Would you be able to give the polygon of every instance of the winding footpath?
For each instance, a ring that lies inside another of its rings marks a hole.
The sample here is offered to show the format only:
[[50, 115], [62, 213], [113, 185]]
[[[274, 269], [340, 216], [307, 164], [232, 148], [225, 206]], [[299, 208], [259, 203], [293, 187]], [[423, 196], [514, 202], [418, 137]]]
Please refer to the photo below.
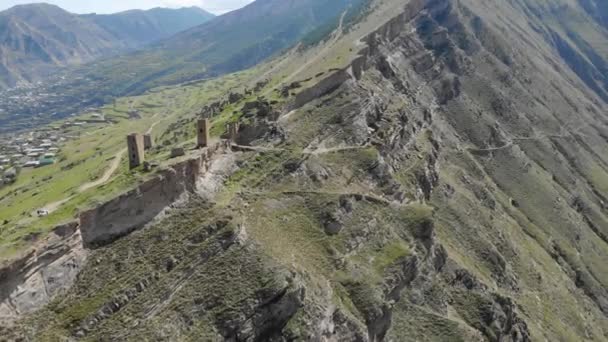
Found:
[[[112, 176], [120, 166], [120, 163], [123, 157], [127, 152], [126, 147], [114, 155], [112, 162], [101, 177], [94, 181], [84, 184], [79, 187], [79, 192], [81, 193], [88, 190], [99, 186], [104, 184], [109, 181]], [[156, 125], [158, 125], [163, 119], [153, 122], [149, 128], [146, 132], [146, 134], [151, 134]]]
[[487, 148], [467, 148], [468, 151], [473, 152], [490, 152], [502, 150], [507, 149], [515, 145], [520, 141], [538, 141], [546, 139], [563, 139], [577, 135], [585, 136], [586, 135], [580, 132], [584, 127], [588, 126], [588, 124], [584, 124], [571, 131], [564, 128], [562, 129], [562, 133], [558, 134], [550, 134], [542, 133], [534, 137], [516, 137], [512, 138], [502, 146]]
[[[124, 156], [127, 152], [127, 148], [124, 148], [116, 153], [113, 157], [112, 161], [108, 167], [103, 174], [97, 179], [87, 183], [81, 185], [78, 189], [78, 193], [82, 193], [86, 191], [100, 186], [110, 181], [115, 172], [117, 171]], [[46, 212], [50, 214], [58, 209], [64, 204], [71, 200], [75, 196], [71, 196], [61, 200], [47, 204], [43, 208]], [[151, 134], [153, 130], [163, 119], [160, 119], [151, 124], [151, 125], [146, 132], [146, 134]], [[38, 211], [36, 210], [34, 214]], [[157, 116], [158, 114], [154, 115]]]
[[119, 167], [123, 156], [127, 151], [126, 147], [114, 155], [112, 162], [101, 177], [94, 181], [84, 184], [80, 186], [78, 191], [81, 193], [88, 190], [99, 186], [109, 181], [111, 177], [116, 171]]

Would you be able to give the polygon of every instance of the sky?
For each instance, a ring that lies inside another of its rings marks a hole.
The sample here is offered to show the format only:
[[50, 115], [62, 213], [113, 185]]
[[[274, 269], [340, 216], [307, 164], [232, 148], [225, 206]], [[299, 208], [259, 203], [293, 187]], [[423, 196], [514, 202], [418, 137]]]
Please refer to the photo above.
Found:
[[37, 2], [44, 2], [57, 5], [68, 11], [75, 13], [113, 13], [133, 9], [147, 9], [157, 7], [169, 7], [174, 8], [194, 6], [198, 6], [206, 10], [215, 14], [221, 14], [242, 7], [254, 0], [0, 0], [0, 11], [11, 7], [15, 5]]

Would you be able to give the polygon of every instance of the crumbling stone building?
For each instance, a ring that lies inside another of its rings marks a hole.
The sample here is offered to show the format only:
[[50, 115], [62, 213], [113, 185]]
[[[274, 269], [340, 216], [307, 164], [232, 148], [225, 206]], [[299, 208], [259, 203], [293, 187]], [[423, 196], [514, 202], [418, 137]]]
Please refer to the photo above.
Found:
[[153, 143], [151, 134], [146, 134], [143, 136], [144, 146], [144, 150], [148, 150], [152, 148], [153, 147]]
[[232, 123], [228, 124], [228, 136], [229, 140], [233, 143], [237, 143], [239, 126], [238, 123]]
[[204, 147], [208, 147], [210, 143], [210, 138], [209, 134], [210, 124], [209, 119], [199, 119], [197, 123], [197, 146], [200, 148]]
[[143, 135], [134, 133], [127, 136], [127, 141], [129, 160], [129, 165], [130, 169], [136, 168], [144, 162], [145, 158], [144, 145], [145, 147]]

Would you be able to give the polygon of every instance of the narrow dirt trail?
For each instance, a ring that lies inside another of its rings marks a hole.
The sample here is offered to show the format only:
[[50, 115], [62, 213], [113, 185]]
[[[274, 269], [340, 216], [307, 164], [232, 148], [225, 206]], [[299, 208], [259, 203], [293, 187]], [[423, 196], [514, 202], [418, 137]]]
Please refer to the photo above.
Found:
[[572, 136], [576, 134], [586, 136], [585, 134], [581, 134], [580, 131], [588, 125], [585, 124], [573, 130], [568, 130], [564, 128], [563, 133], [557, 134], [553, 134], [541, 133], [536, 136], [530, 137], [515, 137], [511, 138], [509, 142], [502, 146], [482, 149], [478, 148], [467, 148], [471, 152], [490, 152], [502, 150], [507, 149], [515, 145], [519, 142], [532, 141], [538, 141], [548, 139], [564, 139]]
[[[70, 197], [48, 204], [43, 208], [48, 214], [52, 213], [58, 209], [65, 203], [66, 203], [74, 197], [75, 196], [70, 196]], [[34, 216], [38, 215], [38, 210], [31, 211], [31, 215]]]
[[[306, 149], [300, 153], [303, 155], [316, 155], [327, 154], [336, 152], [367, 149], [372, 145], [364, 145], [362, 146], [345, 146], [328, 148]], [[262, 146], [248, 146], [235, 144], [231, 144], [232, 148], [244, 151], [259, 152], [280, 152], [287, 150], [283, 148], [268, 147]]]
[[[163, 119], [159, 119], [161, 120], [157, 120], [156, 122], [152, 123], [148, 130], [147, 130], [145, 134], [151, 134], [153, 130]], [[159, 114], [154, 115], [156, 116]]]
[[509, 148], [513, 146], [514, 144], [512, 141], [502, 146], [489, 148], [485, 148], [481, 149], [477, 148], [469, 148], [467, 149], [471, 152], [488, 152], [497, 151]]
[[243, 190], [239, 193], [245, 194], [260, 195], [270, 196], [283, 195], [320, 195], [343, 196], [360, 196], [366, 200], [384, 204], [385, 205], [389, 205], [398, 204], [398, 202], [392, 201], [385, 198], [381, 196], [374, 194], [370, 192], [359, 192], [337, 191], [329, 191], [307, 190], [297, 190], [293, 190], [275, 191], [263, 191], [247, 190]]
[[[112, 178], [113, 174], [117, 171], [124, 156], [128, 152], [126, 147], [115, 154], [112, 161], [102, 176], [95, 180], [81, 185], [78, 189], [78, 193], [82, 193], [93, 188], [100, 186], [108, 182]], [[58, 209], [64, 204], [71, 200], [75, 196], [71, 196], [61, 200], [47, 204], [42, 208], [50, 214]], [[166, 118], [161, 118], [150, 125], [145, 134], [151, 134], [155, 127]], [[158, 117], [159, 113], [156, 113], [152, 118]], [[131, 103], [131, 108], [133, 108], [133, 103]], [[174, 99], [170, 102], [173, 103]]]
[[[83, 192], [96, 187], [100, 186], [109, 181], [112, 176], [120, 166], [120, 163], [124, 155], [127, 151], [126, 147], [125, 149], [120, 150], [117, 154], [115, 154], [112, 162], [101, 177], [94, 181], [84, 184], [79, 188], [79, 192]], [[161, 119], [151, 124], [151, 125], [146, 132], [146, 134], [151, 134], [152, 130], [163, 120]], [[154, 115], [157, 116], [158, 114]]]
[[371, 147], [371, 145], [364, 145], [360, 146], [347, 146], [328, 148], [318, 148], [313, 150], [309, 149], [304, 150], [301, 154], [310, 155], [316, 155], [327, 154], [335, 152], [347, 151], [352, 150], [361, 150], [366, 149]]
[[86, 183], [79, 187], [79, 191], [80, 193], [99, 186], [105, 183], [110, 180], [111, 176], [113, 175], [120, 165], [123, 156], [127, 151], [126, 147], [114, 155], [114, 159], [110, 165], [106, 170], [102, 176], [96, 180], [88, 183]]
[[230, 146], [234, 149], [235, 149], [243, 151], [260, 152], [280, 152], [285, 151], [285, 149], [279, 148], [268, 147], [260, 146], [249, 146], [234, 144]]
[[[97, 187], [109, 181], [112, 176], [116, 171], [119, 167], [123, 156], [127, 152], [126, 148], [114, 155], [112, 162], [101, 177], [96, 180], [86, 183], [82, 185], [78, 188], [78, 193], [81, 193], [93, 188]], [[48, 204], [44, 206], [44, 210], [48, 212], [49, 214], [52, 213], [58, 209], [64, 204], [71, 200], [75, 196], [71, 196], [61, 200]]]

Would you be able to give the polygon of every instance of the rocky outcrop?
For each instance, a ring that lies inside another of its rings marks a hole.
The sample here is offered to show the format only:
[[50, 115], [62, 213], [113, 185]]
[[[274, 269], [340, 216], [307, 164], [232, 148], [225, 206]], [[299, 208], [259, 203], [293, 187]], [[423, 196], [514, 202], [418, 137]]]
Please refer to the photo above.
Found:
[[236, 144], [244, 146], [255, 145], [256, 142], [273, 143], [279, 143], [284, 140], [284, 134], [276, 122], [281, 113], [273, 107], [273, 103], [261, 96], [256, 99], [245, 103], [241, 110], [243, 114], [238, 126], [238, 134], [236, 138]]
[[73, 222], [58, 227], [35, 249], [25, 256], [0, 270], [0, 324], [7, 324], [22, 315], [30, 313], [45, 305], [54, 297], [70, 288], [86, 260], [88, 253], [83, 247], [80, 233], [77, 222]]
[[167, 208], [188, 194], [202, 192], [202, 195], [209, 195], [218, 189], [227, 172], [233, 170], [231, 159], [217, 158], [215, 165], [212, 161], [217, 155], [227, 151], [227, 144], [221, 143], [202, 151], [198, 156], [176, 164], [130, 191], [97, 207], [81, 213], [78, 221], [56, 227], [50, 235], [28, 254], [0, 269], [0, 322], [10, 322], [23, 315], [33, 312], [46, 304], [57, 295], [70, 288], [87, 259], [88, 249], [98, 247], [111, 242], [144, 226], [153, 220]]
[[257, 295], [257, 299], [247, 311], [251, 312], [250, 316], [244, 319], [240, 319], [223, 321], [218, 321], [217, 324], [222, 335], [226, 341], [268, 341], [280, 338], [282, 330], [289, 321], [302, 307], [304, 303], [305, 293], [306, 287], [291, 275], [280, 275], [285, 284], [284, 287], [261, 289]]
[[343, 84], [350, 79], [359, 80], [366, 69], [372, 66], [368, 59], [375, 53], [378, 46], [382, 41], [390, 41], [397, 37], [402, 31], [402, 27], [427, 6], [427, 0], [414, 0], [407, 3], [402, 14], [395, 17], [384, 24], [375, 31], [360, 40], [367, 46], [359, 51], [358, 56], [353, 59], [350, 64], [343, 68], [339, 69], [332, 69], [330, 74], [312, 86], [303, 90], [298, 93], [288, 109], [291, 110], [299, 108], [313, 100], [331, 93]]

